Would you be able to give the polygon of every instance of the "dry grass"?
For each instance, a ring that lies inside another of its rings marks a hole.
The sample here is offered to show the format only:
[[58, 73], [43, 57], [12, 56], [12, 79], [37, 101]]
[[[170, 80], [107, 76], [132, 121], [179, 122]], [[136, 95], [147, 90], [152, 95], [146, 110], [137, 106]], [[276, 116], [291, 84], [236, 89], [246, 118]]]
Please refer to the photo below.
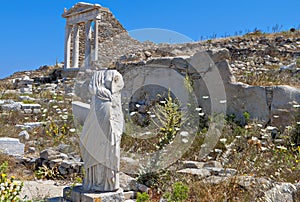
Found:
[[4, 162], [8, 162], [8, 172], [6, 173], [9, 177], [14, 176], [15, 176], [16, 179], [21, 180], [32, 180], [34, 179], [33, 172], [29, 170], [23, 165], [14, 157], [5, 154], [1, 154], [0, 152], [0, 165], [4, 163]]
[[296, 73], [290, 72], [280, 72], [277, 70], [269, 70], [262, 73], [253, 72], [249, 73], [245, 73], [241, 75], [236, 75], [237, 81], [251, 85], [258, 86], [267, 86], [282, 85], [286, 85], [293, 86], [299, 88], [300, 88], [300, 72]]
[[188, 200], [186, 201], [195, 202], [208, 202], [229, 201], [250, 201], [256, 196], [251, 195], [251, 193], [232, 180], [227, 180], [229, 181], [222, 182], [218, 184], [210, 184], [203, 181], [196, 181], [189, 185], [190, 191], [190, 196]]

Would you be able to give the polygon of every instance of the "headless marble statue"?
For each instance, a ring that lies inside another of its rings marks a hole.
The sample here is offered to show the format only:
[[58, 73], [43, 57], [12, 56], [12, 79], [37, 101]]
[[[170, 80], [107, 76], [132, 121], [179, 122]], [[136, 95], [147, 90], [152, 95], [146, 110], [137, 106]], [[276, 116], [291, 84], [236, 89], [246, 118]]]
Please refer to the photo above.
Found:
[[89, 85], [89, 89], [92, 95], [92, 100], [89, 114], [86, 118], [80, 138], [80, 147], [83, 160], [84, 161], [85, 175], [83, 186], [84, 190], [97, 191], [116, 191], [119, 187], [119, 175], [120, 153], [120, 147], [121, 135], [123, 131], [124, 122], [121, 103], [121, 94], [120, 92], [124, 85], [123, 79], [121, 74], [115, 70], [101, 70], [96, 72], [95, 72]]

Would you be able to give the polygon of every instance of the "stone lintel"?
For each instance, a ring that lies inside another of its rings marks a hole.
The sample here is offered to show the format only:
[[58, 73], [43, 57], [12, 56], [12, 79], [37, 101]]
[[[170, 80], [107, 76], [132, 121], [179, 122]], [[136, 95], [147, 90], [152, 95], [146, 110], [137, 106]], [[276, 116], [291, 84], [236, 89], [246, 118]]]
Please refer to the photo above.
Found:
[[98, 4], [92, 4], [80, 2], [81, 3], [78, 3], [68, 10], [64, 10], [66, 11], [62, 14], [62, 17], [67, 18], [71, 17], [72, 16], [81, 14], [93, 11], [94, 10], [99, 12], [101, 11], [110, 12], [109, 9], [105, 8]]
[[125, 199], [124, 194], [122, 189], [117, 190], [119, 191], [113, 192], [96, 192], [86, 191], [82, 190], [82, 186], [77, 186], [73, 187], [66, 187], [63, 191], [63, 195], [64, 199], [69, 200], [73, 202], [123, 202]]
[[68, 19], [67, 17], [67, 23], [68, 25], [72, 25], [84, 22], [95, 20], [99, 20], [101, 19], [101, 15], [100, 12], [95, 10], [96, 11], [93, 11], [89, 13], [85, 13], [69, 17]]

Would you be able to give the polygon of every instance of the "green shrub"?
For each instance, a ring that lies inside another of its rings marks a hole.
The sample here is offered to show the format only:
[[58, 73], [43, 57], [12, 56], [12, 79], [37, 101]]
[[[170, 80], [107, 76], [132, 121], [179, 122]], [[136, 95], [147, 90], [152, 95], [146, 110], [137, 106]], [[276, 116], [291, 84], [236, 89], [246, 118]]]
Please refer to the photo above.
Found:
[[142, 193], [138, 192], [137, 195], [137, 202], [148, 202], [150, 199], [150, 195], [149, 197], [148, 193], [144, 192]]
[[245, 124], [249, 123], [250, 119], [250, 113], [246, 111], [242, 113], [244, 114], [243, 115], [245, 123]]
[[8, 162], [6, 161], [0, 165], [0, 173], [7, 173], [8, 169]]
[[189, 190], [188, 186], [183, 184], [182, 182], [177, 182], [173, 185], [173, 189], [171, 193], [169, 192], [168, 191], [165, 195], [165, 199], [166, 198], [168, 202], [182, 202], [186, 200], [188, 198]]

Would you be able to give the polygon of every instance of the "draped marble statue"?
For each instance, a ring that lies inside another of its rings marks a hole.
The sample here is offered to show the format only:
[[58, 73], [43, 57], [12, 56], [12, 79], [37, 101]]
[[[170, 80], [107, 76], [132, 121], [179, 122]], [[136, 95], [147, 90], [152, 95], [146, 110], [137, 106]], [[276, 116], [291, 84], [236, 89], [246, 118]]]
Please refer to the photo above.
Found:
[[121, 135], [123, 131], [124, 122], [121, 104], [121, 94], [120, 92], [124, 85], [122, 76], [117, 70], [100, 70], [95, 72], [89, 85], [89, 89], [92, 95], [92, 99], [89, 113], [85, 121], [82, 132], [80, 136], [80, 147], [85, 169], [85, 176], [83, 184], [83, 189], [93, 191], [116, 191], [119, 187], [119, 175], [120, 153], [120, 147]]

